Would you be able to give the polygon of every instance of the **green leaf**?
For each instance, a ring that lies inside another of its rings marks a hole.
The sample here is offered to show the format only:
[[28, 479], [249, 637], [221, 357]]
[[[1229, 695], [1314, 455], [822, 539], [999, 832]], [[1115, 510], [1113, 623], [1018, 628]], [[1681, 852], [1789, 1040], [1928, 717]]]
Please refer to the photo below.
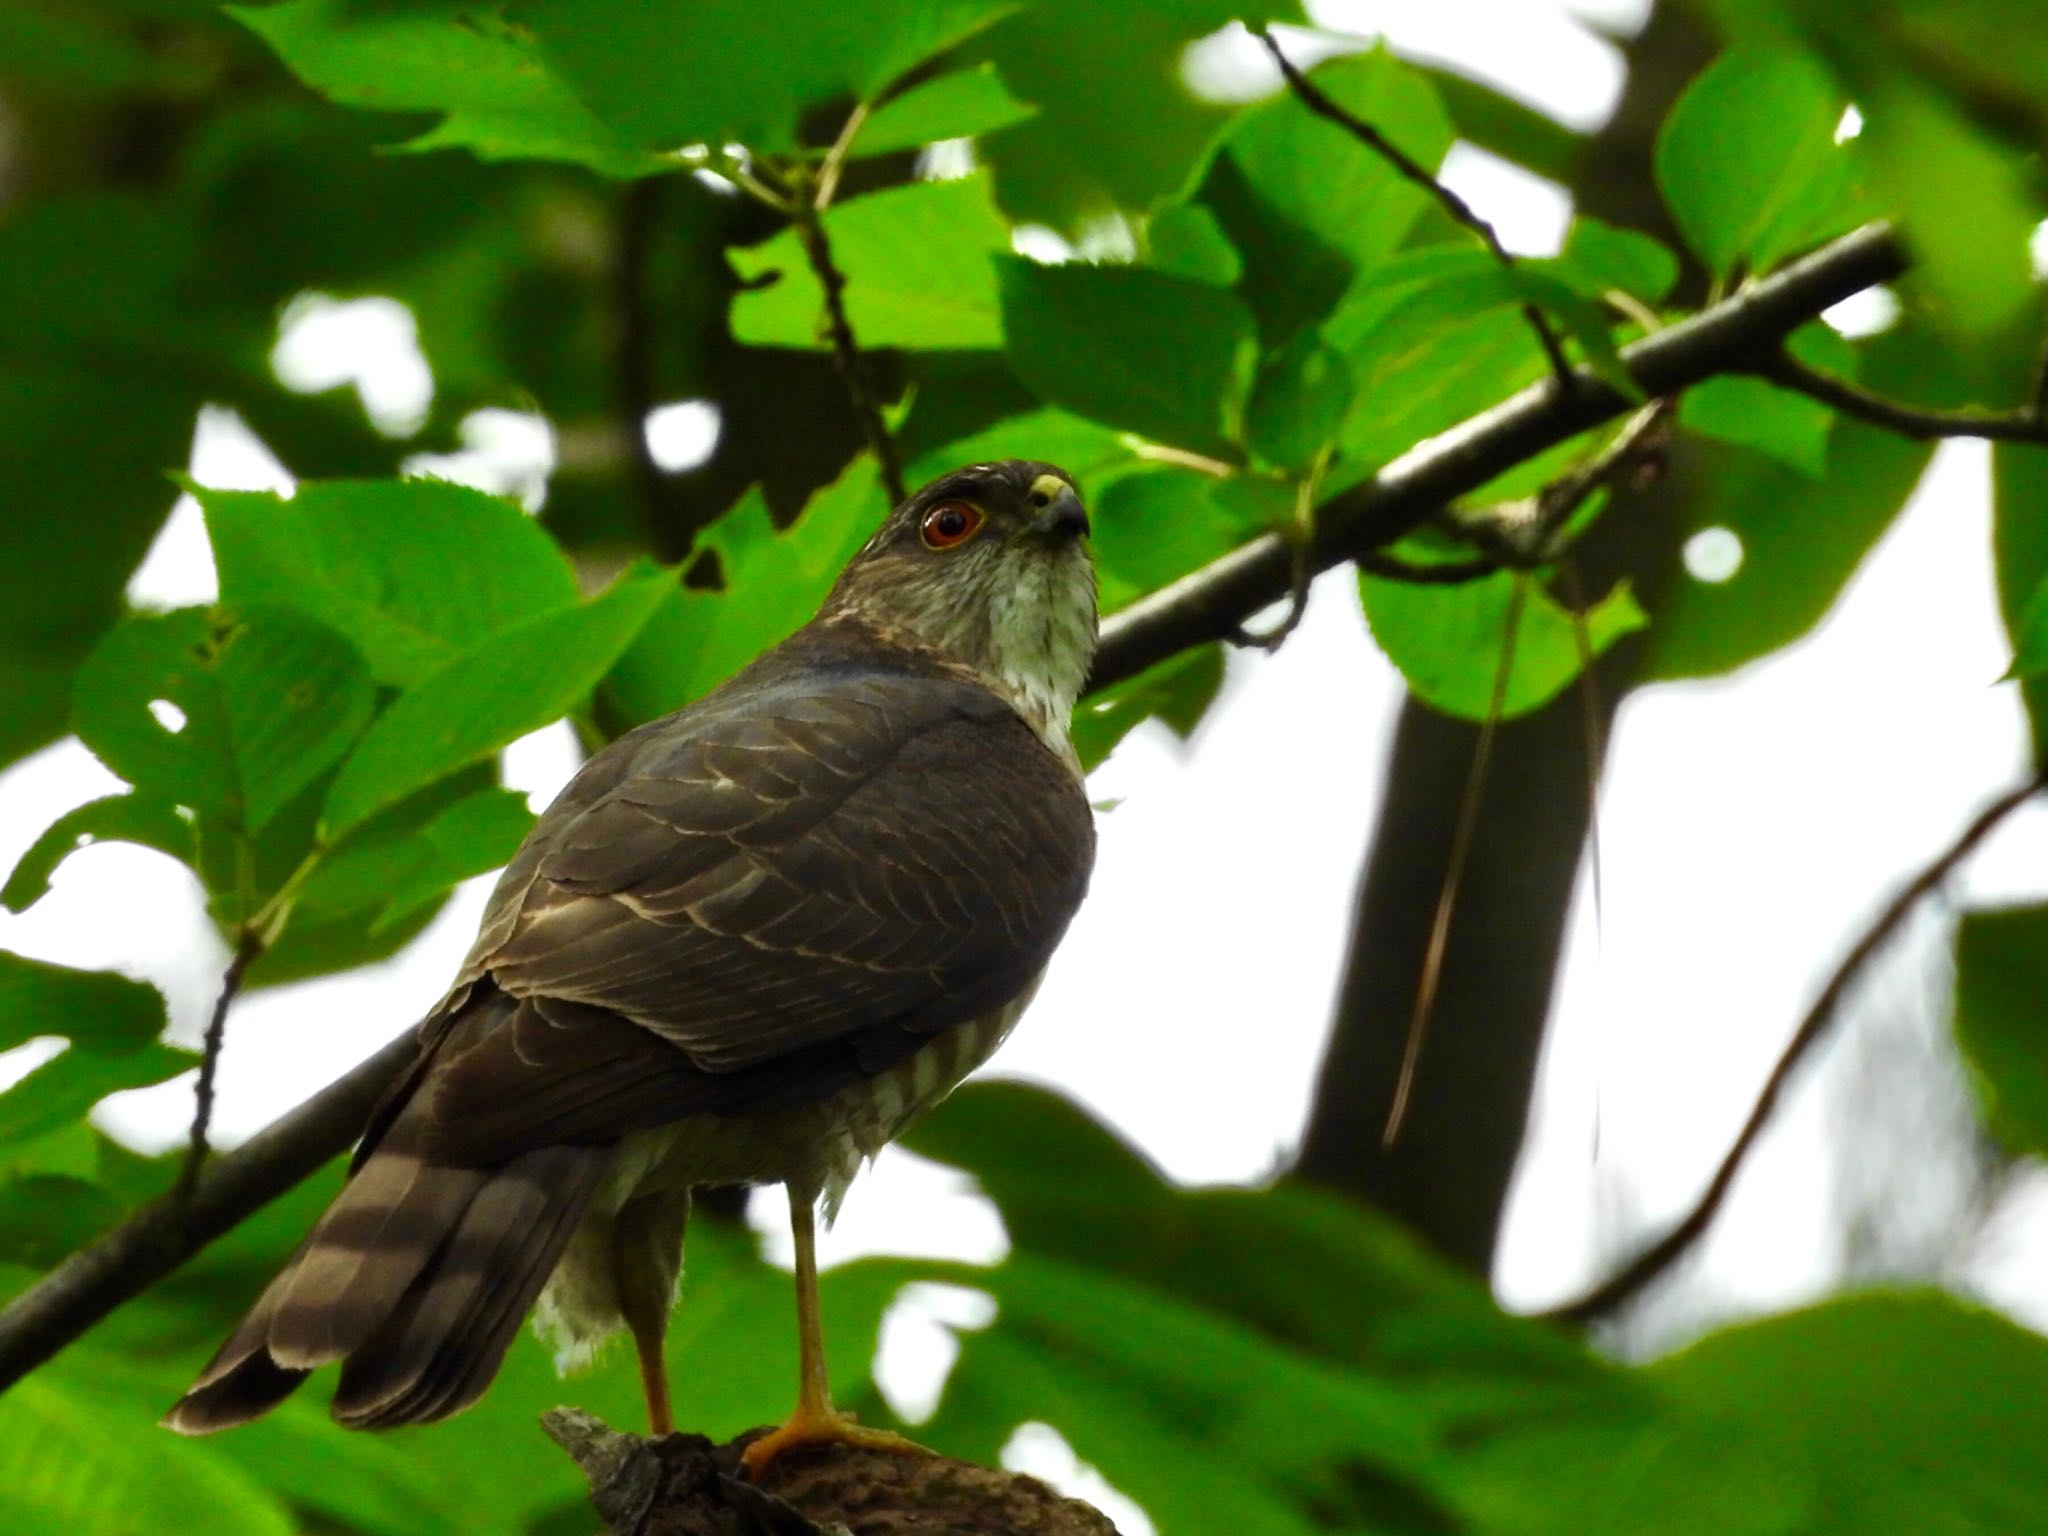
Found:
[[1051, 407], [1006, 417], [965, 438], [955, 438], [921, 455], [906, 468], [906, 479], [917, 485], [964, 465], [1021, 456], [1055, 463], [1072, 475], [1091, 504], [1109, 476], [1139, 463], [1117, 433], [1095, 422]]
[[[1357, 272], [1391, 256], [1431, 202], [1430, 195], [1336, 125], [1311, 113], [1289, 92], [1243, 112], [1226, 133], [1200, 194], [1244, 259], [1239, 291], [1258, 316], [1263, 339], [1280, 344], [1330, 312]], [[1451, 144], [1452, 130], [1427, 80], [1384, 49], [1320, 65], [1312, 77], [1326, 94], [1380, 132], [1418, 163], [1433, 171]]]
[[[1035, 117], [989, 137], [978, 149], [996, 175], [999, 200], [1011, 217], [1073, 232], [1111, 208], [1141, 215], [1183, 190], [1227, 110], [1195, 99], [1187, 89], [1183, 71], [1187, 46], [1246, 15], [1233, 0], [1152, 0], [1140, 5], [1105, 6], [1098, 0], [1036, 0], [1016, 7], [965, 51], [993, 59], [1014, 91], [1041, 108]], [[1297, 4], [1280, 4], [1261, 10], [1266, 19], [1285, 22], [1301, 16]]]
[[1229, 551], [1264, 526], [1255, 521], [1248, 528], [1243, 514], [1217, 501], [1217, 481], [1188, 469], [1166, 466], [1152, 466], [1117, 477], [1091, 504], [1092, 546], [1101, 584], [1103, 610], [1111, 613], [1135, 598], [1164, 586]]
[[74, 852], [100, 842], [121, 841], [156, 849], [190, 865], [196, 853], [193, 829], [169, 799], [147, 793], [133, 792], [98, 799], [72, 809], [50, 825], [21, 857], [0, 893], [0, 904], [16, 914], [26, 910], [48, 892], [54, 870]]
[[0, 1262], [44, 1271], [112, 1225], [126, 1213], [122, 1202], [88, 1180], [65, 1174], [32, 1173], [0, 1179]]
[[[1518, 582], [1531, 579], [1509, 572], [1454, 586], [1417, 585], [1361, 574], [1360, 589], [1371, 632], [1417, 698], [1446, 713], [1475, 721], [1488, 717]], [[1642, 628], [1647, 621], [1626, 583], [1618, 585], [1584, 615], [1585, 638], [1578, 637], [1571, 614], [1534, 583], [1520, 606], [1510, 673], [1502, 704], [1502, 718], [1514, 718], [1550, 701], [1580, 674], [1582, 647], [1596, 657], [1622, 636]]]
[[[382, 836], [353, 838], [322, 861], [298, 898], [298, 912], [316, 922], [343, 913], [372, 912], [368, 932], [373, 936], [445, 894], [458, 883], [506, 864], [536, 821], [523, 794], [494, 786], [456, 799], [419, 821], [408, 816], [381, 830]], [[375, 822], [364, 825], [365, 833], [379, 826]]]
[[[2029, 243], [2043, 211], [2031, 181], [2035, 144], [2010, 148], [1968, 115], [1971, 109], [1987, 114], [1974, 81], [1949, 80], [1947, 90], [1905, 67], [1890, 49], [1873, 46], [1866, 21], [1859, 17], [1835, 40], [1832, 56], [1849, 81], [1866, 121], [1858, 141], [1872, 166], [1873, 193], [1885, 212], [1898, 215], [1947, 330], [1981, 345], [1996, 345], [2022, 320], [2031, 289]], [[2014, 38], [2030, 33], [2031, 18], [2014, 15], [2010, 31]]]
[[1354, 389], [1348, 363], [1312, 329], [1301, 332], [1262, 367], [1246, 412], [1246, 439], [1254, 452], [1271, 464], [1304, 474], [1338, 440], [1343, 423], [1354, 404]]
[[852, 153], [855, 158], [898, 152], [947, 139], [980, 136], [1028, 119], [1038, 109], [1012, 96], [993, 64], [986, 64], [933, 77], [888, 100], [871, 114], [855, 140]]
[[1664, 299], [1678, 280], [1679, 258], [1653, 237], [1635, 230], [1613, 225], [1582, 213], [1573, 219], [1558, 265], [1596, 298], [1603, 289], [1617, 289], [1652, 305]]
[[[1536, 276], [1527, 262], [1512, 274], [1482, 249], [1461, 244], [1423, 247], [1363, 271], [1322, 330], [1324, 339], [1348, 360], [1355, 384], [1355, 403], [1343, 430], [1346, 454], [1368, 466], [1379, 464], [1501, 399], [1550, 369], [1543, 350], [1518, 309]], [[1555, 274], [1543, 274], [1544, 294], [1584, 304]]]
[[1743, 266], [1764, 271], [1803, 246], [1833, 231], [1845, 202], [1849, 153], [1835, 143], [1834, 134], [1847, 102], [1832, 77], [1807, 54], [1787, 46], [1739, 45], [1724, 53], [1694, 80], [1672, 110], [1658, 136], [1654, 161], [1659, 188], [1688, 244], [1720, 276]]
[[1082, 265], [1044, 266], [1015, 258], [998, 258], [1009, 362], [1026, 385], [1047, 402], [1169, 444], [1228, 457], [1252, 338], [1252, 317], [1232, 296], [1210, 286], [1139, 268]]
[[1957, 937], [1955, 1027], [1959, 1044], [1974, 1068], [1986, 1101], [1987, 1117], [2003, 1146], [2016, 1155], [2048, 1156], [2048, 906], [1971, 912], [1963, 916]]
[[[1679, 574], [1657, 598], [1641, 661], [1645, 677], [1660, 679], [1719, 675], [1795, 640], [1819, 621], [1904, 504], [1931, 455], [1931, 448], [1857, 421], [1840, 418], [1831, 429], [1825, 475], [1818, 480], [1752, 452], [1701, 444], [1684, 506], [1689, 539], [1710, 538], [1722, 544], [1734, 567]], [[1860, 344], [1861, 381], [1881, 394], [1942, 399], [1942, 347], [1925, 326], [1911, 319]], [[1794, 348], [1815, 365], [1848, 374], [1844, 357], [1815, 350], [1803, 331]]]
[[1749, 1428], [1810, 1484], [1814, 1494], [1798, 1530], [1811, 1533], [1910, 1531], [1936, 1536], [1967, 1536], [2048, 1529], [2048, 1481], [2041, 1477], [2040, 1447], [2048, 1438], [2048, 1342], [2001, 1317], [1942, 1295], [1872, 1293], [1717, 1333], [1651, 1369], [1650, 1374], [1687, 1404]]
[[1219, 692], [1225, 668], [1221, 646], [1208, 644], [1185, 651], [1113, 687], [1093, 694], [1078, 707], [1072, 720], [1072, 739], [1085, 769], [1091, 770], [1106, 759], [1125, 735], [1148, 719], [1159, 718], [1180, 738], [1188, 737]]
[[70, 1046], [0, 1093], [0, 1146], [17, 1145], [79, 1120], [90, 1107], [111, 1092], [163, 1081], [190, 1068], [195, 1058], [157, 1043], [165, 1022], [163, 999], [152, 987], [115, 974], [81, 971], [0, 952], [0, 1051], [43, 1037], [63, 1037]]
[[291, 0], [274, 6], [229, 8], [230, 13], [265, 40], [303, 81], [338, 103], [381, 112], [443, 112], [444, 118], [433, 130], [412, 142], [412, 148], [466, 147], [485, 160], [538, 159], [567, 161], [616, 177], [640, 176], [668, 168], [601, 121], [545, 61], [528, 30], [508, 21], [498, 7], [473, 5], [461, 0], [426, 0], [402, 6], [366, 6], [346, 0]]
[[1228, 288], [1238, 283], [1244, 264], [1214, 213], [1200, 203], [1181, 203], [1162, 211], [1147, 225], [1147, 266], [1173, 276]]
[[1830, 408], [1801, 394], [1779, 388], [1756, 376], [1731, 374], [1714, 377], [1684, 392], [1677, 418], [1682, 427], [1730, 444], [1752, 449], [1815, 479], [1826, 473], [1828, 440], [1835, 414]]
[[79, 670], [74, 711], [76, 732], [112, 769], [144, 791], [174, 801], [243, 832], [255, 832], [348, 751], [374, 710], [374, 688], [363, 660], [347, 642], [322, 624], [286, 608], [193, 609], [129, 618], [113, 631]]
[[1569, 184], [1577, 172], [1585, 143], [1584, 136], [1516, 98], [1446, 69], [1425, 67], [1421, 71], [1433, 86], [1458, 137], [1551, 181]]
[[[2035, 638], [2043, 621], [2034, 615], [2039, 592], [2048, 584], [2048, 455], [2033, 446], [2003, 445], [1993, 446], [1993, 539], [1999, 606], [2004, 625], [2016, 652], [2015, 673], [2020, 671], [2020, 657], [2036, 656], [2048, 637]], [[2018, 687], [2027, 709], [2036, 761], [2048, 761], [2048, 681], [2023, 676]]]
[[62, 1366], [34, 1373], [0, 1398], [0, 1527], [16, 1532], [64, 1532], [68, 1536], [126, 1536], [168, 1528], [202, 1529], [220, 1536], [292, 1536], [300, 1529], [280, 1495], [255, 1474], [234, 1468], [218, 1451], [184, 1442], [157, 1430], [140, 1403], [105, 1374]]
[[1015, 0], [877, 0], [861, 5], [816, 5], [807, 0], [706, 0], [681, 8], [624, 0], [517, 0], [512, 14], [536, 41], [541, 58], [605, 122], [628, 142], [653, 151], [737, 141], [758, 152], [784, 153], [798, 149], [798, 128], [809, 113], [837, 101], [872, 101], [909, 70], [969, 37], [1011, 8]]
[[439, 480], [304, 483], [292, 497], [192, 487], [205, 512], [224, 601], [238, 608], [272, 603], [296, 608], [350, 639], [381, 683], [405, 688], [422, 681], [491, 635], [576, 599], [574, 576], [558, 548], [536, 522], [505, 499]]
[[[832, 206], [823, 221], [835, 264], [846, 280], [844, 295], [850, 325], [862, 347], [993, 348], [1003, 344], [1003, 332], [992, 253], [1009, 250], [1009, 231], [992, 204], [987, 176], [979, 175], [951, 181], [910, 183]], [[746, 288], [734, 298], [732, 323], [734, 338], [753, 345], [829, 348], [822, 291], [794, 231], [787, 230], [760, 245], [728, 253]]]
[[871, 535], [887, 509], [872, 460], [861, 457], [837, 481], [814, 496], [799, 519], [787, 532], [776, 531], [759, 490], [752, 490], [701, 537], [704, 545], [718, 554], [727, 585], [722, 593], [679, 587], [658, 607], [643, 634], [606, 680], [606, 692], [627, 723], [637, 724], [680, 708], [732, 675], [756, 656], [788, 636], [812, 617], [844, 565]]
[[61, 1036], [94, 1051], [116, 1052], [138, 1050], [160, 1036], [166, 1020], [161, 996], [150, 986], [112, 973], [83, 971], [0, 952], [0, 1051], [39, 1037]]
[[369, 816], [560, 717], [583, 700], [633, 640], [674, 585], [667, 573], [632, 573], [588, 604], [552, 611], [500, 631], [402, 695], [377, 721], [343, 765], [328, 792], [322, 819], [324, 836], [333, 841]]

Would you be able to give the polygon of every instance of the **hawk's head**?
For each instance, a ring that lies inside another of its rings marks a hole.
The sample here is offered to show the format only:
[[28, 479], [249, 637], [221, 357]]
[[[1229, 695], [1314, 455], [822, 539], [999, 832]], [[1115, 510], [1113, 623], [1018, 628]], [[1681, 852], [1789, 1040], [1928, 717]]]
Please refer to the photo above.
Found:
[[1093, 659], [1097, 633], [1096, 578], [1084, 540], [1090, 524], [1070, 476], [1047, 462], [1012, 460], [965, 466], [926, 485], [897, 507], [845, 570], [826, 603], [822, 616], [847, 615], [968, 669], [1009, 698], [1042, 735], [1063, 740], [1067, 719]]

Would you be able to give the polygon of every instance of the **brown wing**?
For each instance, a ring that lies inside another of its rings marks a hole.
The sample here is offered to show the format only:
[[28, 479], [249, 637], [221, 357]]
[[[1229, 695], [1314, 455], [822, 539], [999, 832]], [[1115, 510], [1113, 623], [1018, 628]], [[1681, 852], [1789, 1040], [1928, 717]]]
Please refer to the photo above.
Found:
[[[807, 1102], [904, 1058], [934, 1032], [974, 1019], [1017, 994], [1043, 967], [1082, 897], [1093, 856], [1093, 827], [1080, 783], [997, 696], [974, 685], [904, 667], [801, 664], [732, 685], [696, 708], [627, 736], [593, 759], [537, 827], [502, 881], [458, 989], [431, 1028], [429, 1155], [491, 1164], [541, 1145], [605, 1138], [686, 1115]], [[500, 992], [519, 1002], [512, 1010], [474, 1006]]]

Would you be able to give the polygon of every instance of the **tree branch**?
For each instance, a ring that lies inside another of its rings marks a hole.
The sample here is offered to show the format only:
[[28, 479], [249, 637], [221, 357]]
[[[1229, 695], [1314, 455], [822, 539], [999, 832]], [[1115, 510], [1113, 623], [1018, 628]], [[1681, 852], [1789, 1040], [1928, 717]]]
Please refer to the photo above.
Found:
[[1845, 996], [1873, 955], [1885, 944], [1923, 898], [1938, 888], [2005, 818], [2048, 785], [2048, 769], [2001, 795], [1974, 818], [1955, 841], [1902, 889], [1846, 955], [1794, 1033], [1765, 1082], [1742, 1127], [1692, 1209], [1665, 1234], [1613, 1275], [1576, 1300], [1542, 1315], [1557, 1320], [1583, 1324], [1611, 1313], [1636, 1296], [1704, 1236], [1727, 1198], [1739, 1170], [1769, 1122], [1790, 1079], [1833, 1024]]
[[791, 214], [796, 234], [823, 292], [834, 356], [865, 440], [875, 458], [892, 505], [900, 505], [908, 496], [899, 454], [876, 397], [864, 356], [858, 345], [844, 302], [845, 276], [836, 266], [822, 222], [821, 185], [815, 195], [806, 182], [799, 181]]
[[[266, 1129], [201, 1177], [187, 1206], [152, 1205], [74, 1254], [0, 1312], [0, 1390], [211, 1241], [346, 1148], [359, 1134], [370, 1107], [413, 1057], [409, 1033]], [[1572, 391], [1536, 386], [1411, 450], [1319, 508], [1309, 546], [1316, 571], [1382, 548], [1510, 467], [1636, 405], [1584, 370]], [[1889, 225], [1874, 224], [1847, 235], [1736, 296], [1623, 350], [1623, 358], [1645, 395], [1665, 395], [1741, 365], [1841, 298], [1902, 274], [1908, 261]], [[1127, 679], [1185, 649], [1229, 636], [1249, 616], [1288, 594], [1293, 561], [1287, 541], [1270, 532], [1125, 609], [1106, 622], [1090, 684], [1096, 690]]]
[[2048, 416], [2038, 395], [2026, 407], [2008, 412], [1967, 412], [1913, 407], [1877, 394], [1857, 384], [1812, 368], [1783, 351], [1754, 371], [1771, 382], [1894, 433], [1920, 440], [1971, 436], [1988, 440], [2048, 444]]
[[233, 1151], [216, 1158], [185, 1199], [172, 1194], [145, 1207], [57, 1265], [0, 1311], [0, 1392], [46, 1360], [119, 1305], [158, 1282], [195, 1253], [326, 1164], [358, 1138], [376, 1100], [414, 1059], [417, 1042], [409, 1031]]
[[190, 1132], [188, 1151], [176, 1188], [176, 1199], [189, 1201], [206, 1162], [209, 1149], [208, 1138], [215, 1097], [215, 1081], [224, 1039], [225, 1018], [249, 967], [263, 952], [264, 942], [254, 925], [245, 927], [235, 951], [224, 972], [221, 987], [204, 1036], [203, 1053], [195, 1088], [195, 1110]]
[[[1376, 128], [1337, 104], [1287, 58], [1268, 29], [1258, 28], [1255, 34], [1273, 59], [1289, 87], [1307, 109], [1342, 128], [1380, 156], [1403, 177], [1427, 192], [1455, 222], [1477, 235], [1500, 265], [1512, 272], [1516, 260], [1501, 241], [1495, 228], [1458, 194], [1403, 151]], [[1561, 389], [1572, 389], [1577, 377], [1565, 356], [1560, 341], [1538, 306], [1526, 300], [1519, 307], [1549, 362], [1553, 377]]]
[[[1550, 447], [1639, 406], [1583, 368], [1572, 391], [1556, 391], [1544, 381], [1410, 450], [1319, 508], [1311, 541], [1312, 565], [1317, 572], [1393, 543], [1457, 498]], [[1622, 349], [1621, 357], [1646, 397], [1677, 393], [1711, 376], [1741, 368], [1820, 311], [1865, 288], [1897, 278], [1907, 269], [1906, 253], [1891, 225], [1876, 222], [1848, 234], [1735, 296]], [[1106, 624], [1090, 685], [1097, 688], [1128, 678], [1193, 645], [1229, 638], [1244, 617], [1287, 596], [1292, 559], [1287, 540], [1268, 532], [1212, 563], [1126, 607]]]

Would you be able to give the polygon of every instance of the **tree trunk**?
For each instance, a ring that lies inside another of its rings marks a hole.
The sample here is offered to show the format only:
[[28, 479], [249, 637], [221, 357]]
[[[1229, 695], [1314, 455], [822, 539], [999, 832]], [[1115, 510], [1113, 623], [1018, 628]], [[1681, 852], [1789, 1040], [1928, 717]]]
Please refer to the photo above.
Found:
[[[1501, 727], [1401, 1137], [1391, 1149], [1381, 1143], [1408, 1035], [1415, 994], [1478, 730], [1407, 700], [1388, 765], [1386, 795], [1362, 867], [1342, 985], [1296, 1172], [1308, 1179], [1358, 1195], [1405, 1220], [1442, 1253], [1483, 1274], [1491, 1271], [1503, 1211], [1527, 1121], [1564, 930], [1588, 824], [1589, 749], [1583, 700], [1573, 690], [1536, 713]], [[1675, 245], [1649, 169], [1655, 132], [1678, 93], [1710, 56], [1713, 42], [1689, 12], [1666, 0], [1627, 48], [1628, 80], [1613, 120], [1588, 142], [1574, 185], [1578, 207], [1601, 217], [1662, 234]], [[1596, 596], [1625, 574], [1650, 603], [1676, 566], [1684, 476], [1675, 473], [1641, 495], [1621, 497], [1578, 553], [1588, 588]], [[1633, 648], [1624, 642], [1597, 668], [1601, 741], [1631, 678]]]

